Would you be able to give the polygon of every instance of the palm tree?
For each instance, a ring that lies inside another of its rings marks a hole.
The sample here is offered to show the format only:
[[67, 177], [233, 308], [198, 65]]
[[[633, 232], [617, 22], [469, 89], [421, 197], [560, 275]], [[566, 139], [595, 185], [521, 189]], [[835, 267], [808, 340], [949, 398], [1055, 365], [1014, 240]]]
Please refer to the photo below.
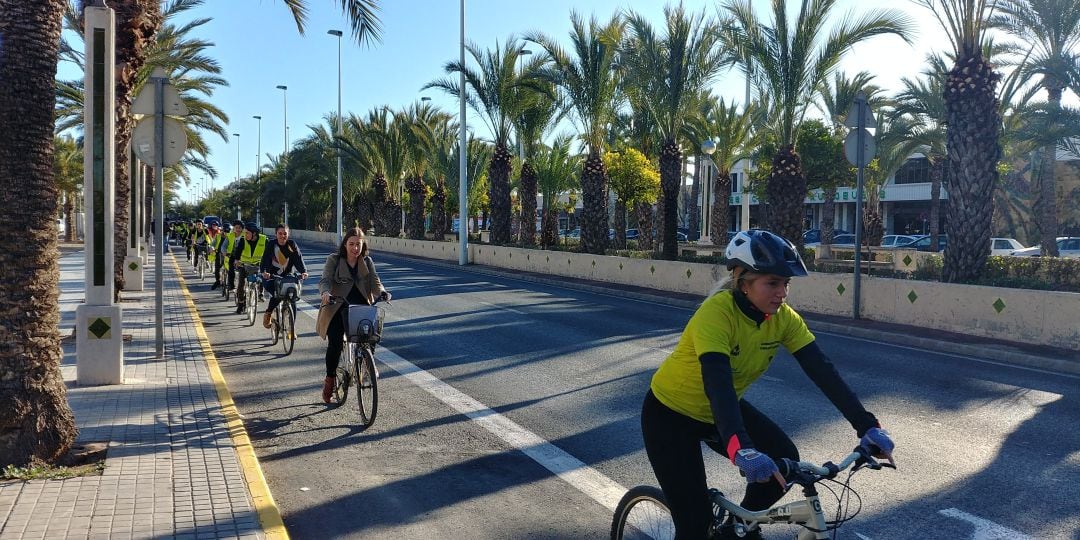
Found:
[[940, 211], [941, 201], [940, 194], [944, 178], [944, 165], [946, 154], [946, 144], [944, 86], [948, 71], [944, 59], [938, 55], [930, 54], [927, 59], [929, 65], [923, 72], [921, 78], [915, 80], [904, 77], [901, 81], [902, 90], [893, 98], [896, 106], [892, 114], [906, 116], [914, 123], [912, 134], [920, 143], [920, 151], [928, 161], [931, 186], [931, 203], [929, 220], [930, 250], [938, 251], [940, 232]]
[[734, 60], [719, 43], [720, 34], [712, 22], [706, 19], [704, 13], [687, 14], [681, 4], [675, 7], [665, 7], [666, 32], [662, 37], [657, 35], [648, 20], [640, 14], [630, 12], [628, 19], [632, 34], [624, 54], [624, 60], [631, 68], [648, 79], [651, 96], [651, 110], [662, 141], [660, 153], [660, 168], [663, 203], [662, 254], [665, 259], [673, 260], [678, 256], [677, 228], [678, 194], [682, 179], [683, 155], [680, 140], [687, 121], [693, 111], [692, 106], [721, 68]]
[[65, 227], [65, 241], [71, 242], [75, 240], [75, 221], [74, 214], [76, 203], [81, 196], [83, 184], [83, 151], [81, 142], [69, 136], [57, 136], [54, 145], [54, 173], [58, 189], [63, 197], [63, 209], [62, 213]]
[[596, 254], [604, 254], [608, 237], [607, 214], [608, 189], [606, 172], [602, 159], [607, 130], [616, 118], [616, 96], [618, 81], [615, 68], [618, 48], [622, 42], [625, 25], [620, 16], [614, 16], [607, 22], [602, 24], [593, 16], [587, 23], [574, 11], [571, 15], [572, 30], [570, 34], [572, 56], [555, 40], [541, 33], [531, 33], [525, 38], [545, 49], [548, 59], [547, 67], [537, 71], [538, 76], [558, 87], [572, 112], [572, 117], [581, 130], [581, 137], [588, 149], [588, 156], [583, 164], [581, 179], [583, 201], [582, 232], [581, 237], [584, 251]]
[[[846, 115], [853, 105], [858, 94], [862, 92], [872, 110], [879, 110], [887, 101], [881, 88], [873, 84], [873, 75], [866, 72], [860, 72], [849, 78], [843, 71], [838, 71], [833, 74], [832, 84], [825, 80], [819, 92], [821, 98], [818, 107], [831, 124], [834, 138], [839, 138], [840, 153], [834, 154], [835, 158], [812, 175], [805, 155], [801, 155], [809, 189], [821, 188], [823, 192], [821, 235], [821, 244], [831, 244], [834, 229], [835, 199], [837, 189], [845, 185], [849, 185], [852, 178], [848, 167], [842, 163], [842, 141], [847, 132], [845, 125]], [[803, 144], [802, 133], [800, 133], [799, 146]], [[818, 142], [832, 144], [819, 139]]]
[[78, 434], [60, 370], [61, 353], [59, 332], [57, 233], [55, 222], [58, 207], [57, 188], [53, 165], [55, 82], [62, 18], [65, 7], [63, 0], [8, 3], [0, 13], [4, 54], [0, 54], [0, 143], [0, 178], [19, 189], [0, 190], [0, 224], [5, 230], [20, 231], [20, 240], [8, 247], [5, 272], [20, 279], [0, 279], [0, 296], [8, 305], [10, 316], [0, 317], [0, 380], [4, 381], [0, 397], [0, 425], [4, 426], [0, 441], [0, 463], [23, 466], [35, 460], [51, 461], [66, 453]]
[[803, 207], [807, 189], [795, 138], [808, 106], [823, 83], [835, 69], [845, 53], [857, 44], [875, 36], [895, 34], [907, 41], [911, 24], [906, 16], [891, 10], [875, 10], [856, 18], [850, 13], [830, 28], [829, 35], [825, 35], [826, 23], [837, 2], [833, 0], [802, 0], [798, 15], [793, 24], [787, 21], [787, 0], [772, 0], [772, 26], [757, 18], [749, 0], [728, 0], [722, 8], [734, 19], [734, 24], [726, 34], [729, 48], [737, 50], [744, 64], [752, 64], [758, 95], [771, 95], [778, 118], [774, 128], [779, 149], [773, 159], [766, 186], [766, 197], [770, 206], [770, 227], [773, 231], [801, 244], [803, 224]]
[[[1031, 47], [1031, 52], [1021, 68], [1027, 73], [1040, 76], [1039, 85], [1048, 92], [1049, 117], [1058, 113], [1053, 109], [1060, 109], [1064, 91], [1071, 88], [1076, 94], [1077, 68], [1080, 58], [1075, 48], [1080, 42], [1080, 4], [1072, 0], [1003, 0], [997, 5], [998, 15], [992, 21]], [[1040, 176], [1038, 220], [1041, 234], [1041, 249], [1044, 256], [1058, 256], [1056, 240], [1059, 227], [1058, 223], [1055, 166], [1059, 141], [1054, 141], [1042, 148], [1041, 160], [1044, 166]]]
[[[510, 39], [501, 48], [497, 42], [494, 49], [483, 51], [474, 43], [466, 46], [478, 69], [463, 65], [458, 61], [447, 62], [444, 70], [449, 74], [464, 73], [466, 83], [471, 92], [467, 92], [466, 101], [482, 118], [492, 134], [495, 152], [489, 165], [491, 192], [492, 226], [492, 241], [496, 243], [509, 243], [511, 239], [510, 177], [513, 157], [509, 150], [509, 143], [514, 119], [521, 107], [520, 77], [516, 70], [517, 60], [521, 55], [522, 43], [516, 39]], [[429, 82], [422, 89], [438, 88], [455, 97], [461, 95], [457, 80], [450, 78]]]
[[522, 83], [522, 104], [513, 122], [522, 154], [519, 197], [522, 217], [521, 238], [524, 245], [531, 246], [536, 243], [536, 233], [534, 223], [537, 212], [537, 172], [531, 161], [542, 144], [542, 139], [559, 121], [563, 115], [564, 108], [556, 96], [556, 89], [549, 83], [531, 78], [530, 74], [542, 66], [543, 59], [538, 58], [533, 60], [525, 70], [526, 75]]
[[914, 0], [919, 4], [931, 10], [950, 38], [954, 63], [945, 82], [944, 92], [946, 135], [946, 176], [949, 182], [950, 216], [946, 226], [950, 247], [944, 254], [943, 278], [948, 282], [967, 281], [977, 278], [981, 273], [989, 253], [993, 208], [993, 191], [999, 176], [997, 168], [1002, 152], [1000, 139], [1002, 118], [995, 89], [1000, 78], [986, 58], [984, 52], [990, 15], [997, 1], [990, 0]]
[[735, 104], [727, 104], [724, 99], [710, 96], [704, 103], [702, 113], [690, 125], [688, 131], [690, 142], [698, 147], [706, 140], [712, 140], [715, 144], [715, 150], [709, 159], [716, 172], [713, 191], [714, 198], [710, 211], [712, 226], [710, 241], [717, 246], [726, 246], [728, 241], [727, 235], [730, 216], [729, 195], [731, 191], [731, 172], [737, 162], [747, 157], [748, 146], [753, 132], [753, 120], [756, 114], [756, 107], [752, 105], [741, 112]]
[[543, 199], [541, 234], [541, 246], [549, 247], [558, 243], [558, 198], [560, 194], [580, 189], [580, 185], [576, 180], [575, 171], [580, 171], [582, 159], [571, 151], [572, 137], [563, 135], [555, 138], [550, 146], [539, 145], [531, 160], [535, 165], [538, 187]]

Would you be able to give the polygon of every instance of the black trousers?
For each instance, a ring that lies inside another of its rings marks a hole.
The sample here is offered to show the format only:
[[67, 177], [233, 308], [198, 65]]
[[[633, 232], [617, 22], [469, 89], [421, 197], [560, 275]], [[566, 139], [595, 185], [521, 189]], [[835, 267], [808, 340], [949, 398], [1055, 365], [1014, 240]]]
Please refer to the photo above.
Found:
[[214, 268], [215, 284], [219, 284], [219, 271], [223, 265], [223, 261], [224, 255], [219, 252], [215, 254], [214, 261]]
[[336, 316], [331, 319], [327, 327], [327, 334], [328, 344], [325, 357], [326, 377], [335, 377], [341, 354], [344, 345], [343, 341], [345, 330], [345, 325], [343, 311], [347, 311], [348, 307], [343, 305], [339, 310]]
[[[646, 451], [656, 477], [665, 495], [672, 514], [678, 540], [694, 540], [706, 538], [712, 517], [711, 507], [707, 494], [706, 475], [700, 444], [704, 440], [715, 441], [718, 437], [716, 425], [701, 422], [670, 409], [658, 400], [650, 390], [644, 401], [641, 420]], [[739, 403], [745, 427], [756, 448], [774, 459], [786, 458], [798, 460], [798, 450], [788, 436], [770, 419], [743, 399]], [[746, 494], [740, 505], [751, 510], [761, 510], [769, 507], [785, 494], [775, 479], [768, 482], [748, 484]], [[710, 448], [726, 456], [726, 450], [721, 444], [709, 443]]]

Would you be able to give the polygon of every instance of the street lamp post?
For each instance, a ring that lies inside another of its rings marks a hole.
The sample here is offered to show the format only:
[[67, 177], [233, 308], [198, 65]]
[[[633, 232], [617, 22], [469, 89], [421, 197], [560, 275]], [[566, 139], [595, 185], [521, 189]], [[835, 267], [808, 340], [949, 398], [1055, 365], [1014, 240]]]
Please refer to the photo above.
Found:
[[[705, 183], [706, 189], [700, 190], [703, 195], [703, 217], [709, 214], [709, 194], [708, 187], [713, 183], [708, 181], [712, 174], [712, 168], [716, 166], [712, 163], [711, 155], [716, 151], [716, 144], [714, 140], [710, 138], [702, 142], [701, 147], [701, 151], [704, 155], [706, 161], [710, 167], [706, 169], [705, 174], [698, 174], [699, 181]], [[715, 204], [728, 204], [727, 200], [721, 201], [718, 199]], [[699, 238], [705, 234], [699, 226]], [[713, 193], [713, 197], [717, 197], [724, 196], [724, 194]], [[713, 229], [721, 224], [711, 223]], [[705, 223], [706, 219], [700, 219], [698, 223]], [[727, 228], [727, 223], [722, 225]], [[724, 231], [728, 230], [725, 227]]]
[[260, 211], [261, 201], [261, 121], [262, 117], [259, 115], [255, 115], [252, 117], [258, 121], [257, 136], [256, 172], [256, 192], [257, 196], [256, 205], [256, 215], [255, 220], [259, 227], [262, 227]]
[[288, 198], [287, 189], [288, 155], [289, 149], [287, 115], [287, 85], [279, 85], [275, 87], [283, 91], [283, 121], [285, 141], [283, 153], [283, 161], [284, 168], [283, 175], [285, 196], [284, 199], [284, 211], [283, 222], [287, 227], [288, 223]]
[[[343, 237], [342, 214], [343, 187], [342, 186], [342, 158], [340, 148], [337, 151], [337, 194], [336, 201], [337, 233], [339, 245], [342, 241]], [[328, 30], [328, 34], [338, 37], [338, 98], [337, 121], [337, 136], [341, 138], [342, 132], [341, 105], [342, 80], [341, 69], [341, 38], [343, 34], [341, 30]]]
[[236, 137], [237, 149], [237, 173], [236, 180], [239, 181], [240, 179], [240, 141], [239, 143], [240, 133], [233, 133], [232, 136]]
[[467, 164], [466, 117], [465, 58], [465, 0], [460, 0], [460, 32], [459, 49], [461, 70], [459, 70], [459, 205], [459, 225], [458, 229], [459, 241], [459, 265], [467, 265], [469, 261], [468, 256], [468, 191]]

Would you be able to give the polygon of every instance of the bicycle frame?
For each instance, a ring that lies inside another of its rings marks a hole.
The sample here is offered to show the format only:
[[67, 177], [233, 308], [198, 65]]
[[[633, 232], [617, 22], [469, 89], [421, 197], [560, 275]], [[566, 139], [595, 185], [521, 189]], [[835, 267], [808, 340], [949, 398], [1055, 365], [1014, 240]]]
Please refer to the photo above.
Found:
[[[760, 511], [749, 511], [739, 506], [722, 495], [713, 498], [713, 503], [719, 505], [732, 515], [743, 521], [748, 531], [753, 525], [762, 525], [779, 523], [798, 524], [804, 527], [798, 535], [798, 540], [820, 540], [829, 538], [827, 531], [827, 523], [816, 491], [811, 494], [803, 492], [807, 498]], [[744, 526], [737, 522], [736, 527]]]

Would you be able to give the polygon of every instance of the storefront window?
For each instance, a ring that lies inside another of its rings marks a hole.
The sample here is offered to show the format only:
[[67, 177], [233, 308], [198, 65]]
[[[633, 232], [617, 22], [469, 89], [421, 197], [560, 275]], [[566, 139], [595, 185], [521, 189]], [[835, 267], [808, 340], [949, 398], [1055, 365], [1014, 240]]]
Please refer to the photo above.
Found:
[[928, 161], [925, 157], [921, 157], [907, 160], [894, 175], [894, 184], [926, 183], [930, 182]]

